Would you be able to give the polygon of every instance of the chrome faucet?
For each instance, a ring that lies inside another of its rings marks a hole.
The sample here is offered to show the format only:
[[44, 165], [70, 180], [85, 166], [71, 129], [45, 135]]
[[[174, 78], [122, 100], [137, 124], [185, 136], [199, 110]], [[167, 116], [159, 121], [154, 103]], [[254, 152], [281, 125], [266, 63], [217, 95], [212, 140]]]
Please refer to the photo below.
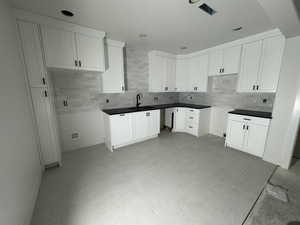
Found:
[[141, 101], [142, 94], [140, 93], [139, 92], [136, 96], [136, 107], [138, 108], [141, 104], [140, 99]]

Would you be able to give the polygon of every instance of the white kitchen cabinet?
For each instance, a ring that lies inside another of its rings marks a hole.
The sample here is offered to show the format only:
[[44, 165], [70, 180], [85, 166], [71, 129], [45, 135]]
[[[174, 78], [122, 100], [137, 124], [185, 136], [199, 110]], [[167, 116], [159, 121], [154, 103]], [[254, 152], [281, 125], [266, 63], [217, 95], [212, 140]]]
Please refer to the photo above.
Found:
[[210, 53], [209, 66], [209, 74], [210, 76], [219, 75], [234, 74], [238, 74], [240, 69], [241, 49], [241, 45], [236, 45], [238, 46], [229, 47], [222, 49], [215, 50]]
[[205, 55], [200, 55], [194, 56], [189, 59], [189, 72], [188, 76], [189, 76], [188, 80], [189, 82], [188, 91], [197, 92], [205, 92], [207, 91], [208, 73], [208, 66], [209, 58], [208, 54], [203, 54]]
[[241, 72], [239, 76], [238, 87], [237, 92], [276, 92], [280, 72], [281, 64], [282, 57], [284, 48], [285, 40], [283, 36], [276, 36], [254, 42], [245, 44], [243, 47], [242, 59], [241, 68]]
[[243, 46], [242, 58], [241, 63], [241, 70], [239, 75], [238, 90], [240, 92], [256, 92], [257, 78], [259, 72], [261, 61], [262, 41], [258, 41], [256, 42], [248, 43]]
[[150, 111], [145, 111], [137, 112], [122, 114], [112, 115], [104, 114], [105, 138], [105, 143], [108, 149], [113, 150], [124, 146], [142, 141], [152, 138], [157, 137], [160, 132], [160, 110], [154, 110]]
[[105, 70], [104, 43], [104, 36], [98, 35], [98, 36], [91, 34], [86, 34], [68, 30], [46, 26], [42, 26], [42, 37], [45, 54], [46, 64], [47, 68], [62, 69], [66, 69], [87, 71], [104, 72]]
[[174, 125], [173, 132], [184, 132], [198, 137], [209, 133], [210, 110], [210, 108], [200, 109], [187, 108], [183, 107], [182, 107], [177, 107], [179, 108], [174, 108], [173, 113], [174, 111]]
[[52, 102], [51, 98], [52, 98], [51, 94], [47, 88], [31, 88], [31, 92], [34, 109], [37, 126], [38, 130], [40, 147], [41, 151], [42, 159], [44, 165], [47, 166], [57, 163], [61, 164], [61, 152], [58, 133], [57, 125], [56, 116]]
[[58, 126], [56, 116], [54, 100], [54, 96], [51, 83], [51, 79], [48, 79], [46, 69], [44, 63], [39, 28], [37, 24], [26, 22], [19, 20], [18, 25], [20, 37], [26, 69], [27, 76], [29, 84], [31, 97], [34, 113], [36, 124], [42, 164], [47, 167], [55, 164], [61, 164], [61, 146], [60, 144]]
[[228, 122], [226, 140], [226, 146], [228, 146], [259, 157], [262, 157], [264, 152], [267, 135], [269, 127], [270, 119], [265, 118], [261, 118], [249, 116], [245, 116], [239, 115], [229, 114], [228, 118]]
[[177, 58], [176, 61], [176, 79], [175, 77], [176, 83], [176, 91], [180, 92], [184, 92], [188, 90], [189, 78], [189, 58]]
[[120, 114], [109, 116], [110, 130], [110, 135], [111, 145], [114, 146], [120, 146], [130, 142], [133, 140], [132, 118], [132, 113], [128, 113], [126, 114]]
[[282, 36], [278, 36], [274, 37], [268, 38], [263, 41], [262, 54], [262, 58], [260, 70], [258, 77], [258, 92], [276, 92], [281, 66], [282, 57], [284, 49], [285, 43], [285, 38]]
[[18, 21], [18, 25], [22, 46], [27, 73], [30, 88], [31, 87], [46, 87], [48, 82], [47, 73], [44, 66], [43, 55], [41, 44], [39, 29], [38, 25], [31, 23], [23, 21]]
[[48, 27], [42, 26], [42, 33], [43, 43], [45, 54], [46, 66], [50, 68], [69, 69], [78, 69], [75, 36], [73, 32], [55, 28]]
[[86, 34], [79, 33], [75, 33], [77, 50], [77, 57], [80, 69], [82, 70], [89, 71], [105, 71], [105, 66], [104, 47], [104, 43], [103, 38], [98, 37]]
[[186, 108], [177, 107], [179, 108], [175, 108], [174, 115], [174, 131], [177, 132], [184, 132], [185, 130], [185, 124], [186, 112]]
[[176, 58], [173, 56], [168, 56], [170, 57], [166, 57], [165, 61], [166, 65], [166, 71], [164, 79], [163, 90], [166, 92], [174, 92], [176, 89]]
[[148, 117], [150, 114], [150, 112], [143, 111], [141, 112], [132, 113], [133, 119], [133, 139], [142, 139], [146, 138], [149, 132], [148, 129]]
[[149, 53], [149, 91], [152, 92], [171, 92], [175, 91], [176, 85], [176, 59], [174, 55], [156, 51], [153, 51]]
[[107, 40], [108, 60], [108, 66], [109, 64], [108, 70], [103, 73], [102, 76], [102, 89], [103, 93], [120, 93], [125, 91], [124, 78], [124, 48], [125, 44], [123, 42], [119, 42], [111, 40]]

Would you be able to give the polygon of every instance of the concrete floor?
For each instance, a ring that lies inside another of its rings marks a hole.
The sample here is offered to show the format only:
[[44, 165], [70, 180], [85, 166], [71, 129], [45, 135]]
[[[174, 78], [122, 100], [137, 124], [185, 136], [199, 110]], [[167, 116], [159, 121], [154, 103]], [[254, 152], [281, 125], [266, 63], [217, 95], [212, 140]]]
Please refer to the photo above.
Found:
[[[246, 223], [246, 225], [287, 225], [291, 223], [290, 225], [300, 225], [300, 161], [298, 161], [288, 170], [278, 168], [270, 180], [271, 184], [277, 187], [279, 187], [287, 193], [288, 197], [288, 202], [284, 202], [277, 198], [271, 195], [266, 191], [264, 191], [258, 202], [255, 206], [251, 214]], [[299, 222], [294, 224], [290, 222]]]
[[225, 149], [223, 139], [212, 136], [206, 136], [198, 138], [185, 134], [174, 134], [164, 133], [158, 138], [126, 147], [112, 153], [105, 149], [104, 144], [64, 154], [62, 168], [47, 171], [43, 179], [33, 219], [32, 225], [189, 225], [240, 225], [246, 217], [255, 201], [276, 167], [257, 158], [238, 151]]

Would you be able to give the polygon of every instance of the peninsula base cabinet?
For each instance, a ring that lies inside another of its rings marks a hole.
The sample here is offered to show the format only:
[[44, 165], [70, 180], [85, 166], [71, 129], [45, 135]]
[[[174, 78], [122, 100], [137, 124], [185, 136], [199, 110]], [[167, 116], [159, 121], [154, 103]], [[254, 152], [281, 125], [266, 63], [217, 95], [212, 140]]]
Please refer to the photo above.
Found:
[[265, 145], [268, 131], [269, 127], [270, 119], [239, 115], [229, 114], [228, 119], [227, 133], [225, 145], [244, 152], [260, 157], [262, 157], [264, 153]]
[[128, 145], [139, 142], [149, 139], [157, 137], [160, 132], [160, 110], [155, 110], [151, 111], [146, 111], [121, 114], [112, 115], [104, 114], [105, 136], [105, 144], [108, 149], [112, 151], [115, 149]]
[[202, 109], [198, 109], [179, 107], [173, 109], [174, 115], [174, 125], [173, 132], [184, 132], [195, 136], [198, 137], [209, 133], [210, 110], [210, 108]]

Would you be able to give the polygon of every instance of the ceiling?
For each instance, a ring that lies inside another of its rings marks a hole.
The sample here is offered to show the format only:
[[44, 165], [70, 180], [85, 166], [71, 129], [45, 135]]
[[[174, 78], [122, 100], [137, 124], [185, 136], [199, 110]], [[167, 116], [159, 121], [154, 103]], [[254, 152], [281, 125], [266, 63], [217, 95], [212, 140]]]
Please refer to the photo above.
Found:
[[292, 37], [299, 36], [300, 34], [300, 0], [258, 0], [258, 1], [264, 9], [265, 11], [273, 22], [275, 24], [276, 24], [287, 38]]
[[[150, 50], [160, 50], [175, 53], [187, 53], [203, 49], [275, 28], [261, 6], [256, 0], [201, 0], [197, 3], [192, 5], [186, 0], [78, 0], [11, 0], [14, 7], [27, 10], [44, 15], [53, 17], [78, 24], [101, 30], [107, 32], [109, 38], [126, 42], [128, 46]], [[206, 3], [215, 9], [218, 13], [213, 16], [207, 15], [197, 7], [202, 3]], [[76, 15], [72, 18], [65, 17], [60, 14], [61, 9], [67, 9], [73, 11]], [[240, 26], [244, 27], [241, 31], [233, 32], [232, 29]], [[139, 34], [147, 34], [147, 38], [140, 38]], [[181, 46], [188, 46], [187, 50], [180, 50]]]

